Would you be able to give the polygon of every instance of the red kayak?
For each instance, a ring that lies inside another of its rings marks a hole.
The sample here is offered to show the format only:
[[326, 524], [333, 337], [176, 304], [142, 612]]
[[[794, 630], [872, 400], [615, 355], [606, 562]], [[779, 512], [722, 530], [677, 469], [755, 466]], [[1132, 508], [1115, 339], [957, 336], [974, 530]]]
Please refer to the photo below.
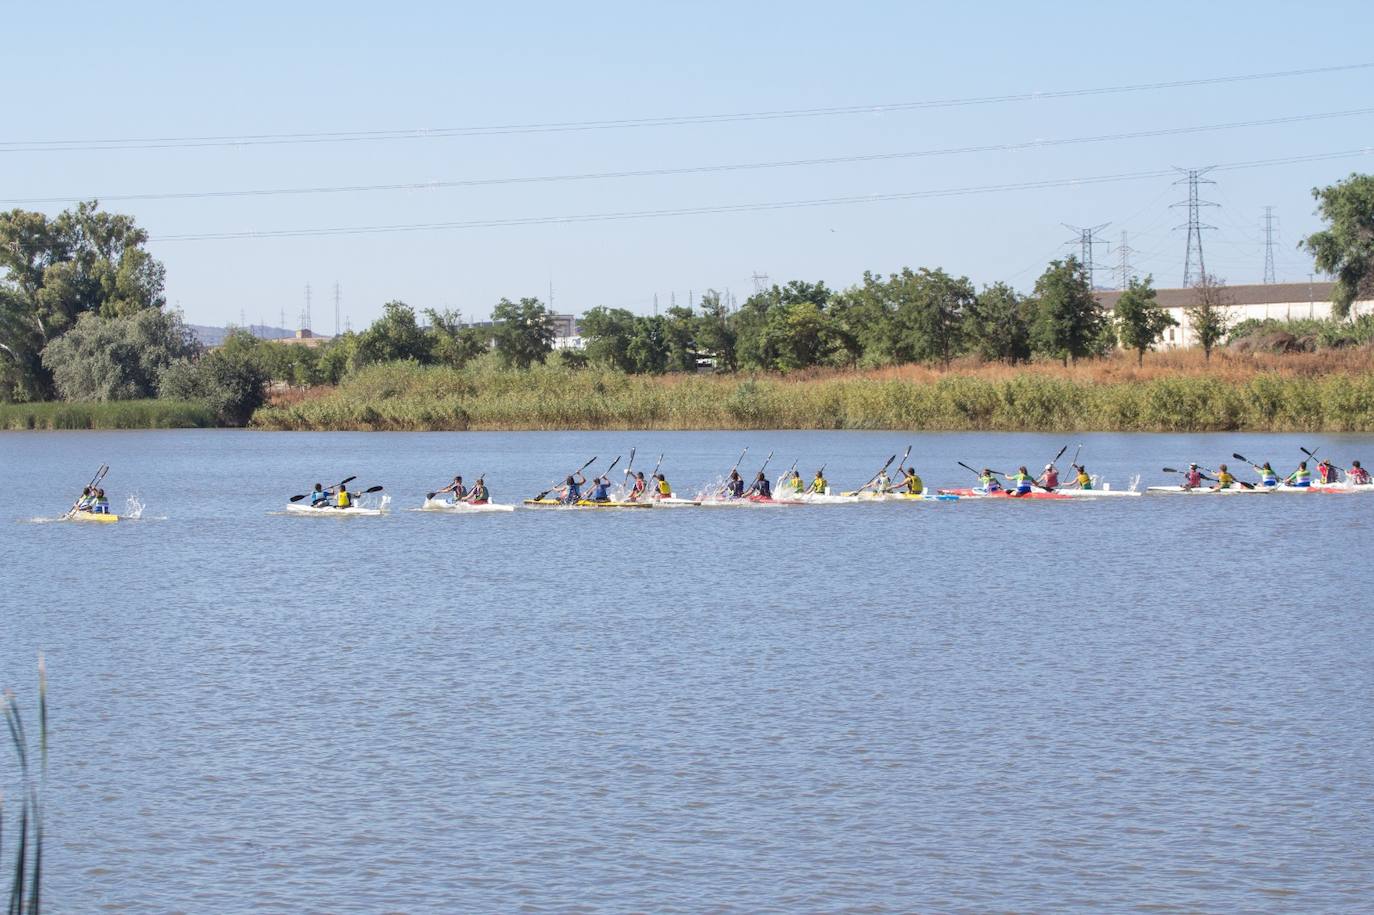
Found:
[[1071, 497], [1057, 492], [1048, 492], [1041, 490], [1033, 490], [1028, 493], [1019, 495], [1013, 491], [999, 490], [988, 492], [970, 488], [954, 488], [952, 489], [939, 489], [940, 494], [956, 495], [965, 498], [987, 498], [1034, 499], [1067, 500]]

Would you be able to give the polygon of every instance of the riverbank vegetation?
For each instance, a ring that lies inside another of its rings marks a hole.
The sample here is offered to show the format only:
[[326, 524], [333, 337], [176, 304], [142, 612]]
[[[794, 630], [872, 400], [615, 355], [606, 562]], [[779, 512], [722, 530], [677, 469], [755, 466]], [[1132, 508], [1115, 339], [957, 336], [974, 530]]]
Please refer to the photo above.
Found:
[[99, 402], [50, 402], [7, 404], [0, 402], [0, 430], [9, 431], [38, 430], [112, 430], [135, 429], [202, 428], [219, 425], [218, 418], [212, 408], [203, 402], [160, 399]]
[[1214, 358], [1208, 367], [1199, 354], [1160, 355], [1139, 367], [1133, 354], [1077, 366], [1041, 365], [1021, 367], [961, 365], [946, 369], [905, 366], [863, 372], [823, 371], [795, 374], [638, 376], [606, 368], [571, 367], [557, 360], [517, 373], [481, 361], [460, 369], [404, 363], [379, 365], [352, 374], [339, 385], [281, 397], [254, 414], [253, 426], [268, 429], [315, 430], [709, 429], [815, 429], [1196, 431], [1200, 430], [1374, 432], [1374, 370], [1364, 354], [1351, 354], [1335, 366], [1325, 357]]

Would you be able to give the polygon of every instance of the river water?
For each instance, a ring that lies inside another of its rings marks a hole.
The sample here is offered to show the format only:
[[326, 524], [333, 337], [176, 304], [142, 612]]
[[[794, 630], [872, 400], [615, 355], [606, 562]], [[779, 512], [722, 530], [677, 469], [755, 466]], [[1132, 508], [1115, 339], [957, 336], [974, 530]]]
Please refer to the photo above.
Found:
[[[1374, 459], [1374, 437], [824, 433], [531, 433], [329, 434], [183, 431], [0, 435], [1, 679], [32, 710], [36, 653], [46, 652], [52, 705], [44, 900], [53, 912], [922, 911], [1372, 911], [1374, 894], [1374, 496], [1172, 497], [1069, 502], [968, 502], [670, 511], [531, 511], [463, 517], [408, 511], [455, 472], [486, 473], [497, 502], [526, 498], [596, 454], [604, 462], [636, 445], [643, 470], [659, 457], [680, 495], [726, 471], [747, 444], [750, 474], [773, 448], [770, 477], [793, 462], [851, 488], [906, 445], [930, 485], [968, 485], [958, 463], [1040, 466], [1070, 440], [1092, 472], [1118, 486], [1169, 482], [1159, 467], [1227, 460], [1232, 451], [1291, 467], [1305, 444], [1340, 462]], [[391, 514], [378, 518], [298, 518], [277, 513], [288, 495], [347, 476], [388, 487]], [[115, 509], [136, 494], [143, 518], [110, 526], [41, 522], [61, 513], [102, 460]], [[0, 777], [13, 798], [12, 755], [3, 750]]]

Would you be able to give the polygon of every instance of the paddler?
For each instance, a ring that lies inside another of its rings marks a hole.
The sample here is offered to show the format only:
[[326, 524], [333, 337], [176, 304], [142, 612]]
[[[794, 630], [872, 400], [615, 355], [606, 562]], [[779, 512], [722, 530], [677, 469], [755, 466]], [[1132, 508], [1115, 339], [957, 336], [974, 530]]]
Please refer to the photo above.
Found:
[[794, 469], [786, 479], [784, 485], [790, 492], [796, 495], [800, 495], [804, 493], [805, 489], [805, 485], [798, 471]]
[[452, 483], [435, 493], [436, 496], [451, 493], [453, 503], [463, 502], [468, 494], [461, 475], [455, 476]]
[[609, 492], [611, 484], [609, 476], [603, 475], [592, 480], [592, 490], [588, 498], [592, 502], [604, 503], [612, 501]]
[[657, 481], [654, 497], [656, 499], [672, 498], [672, 490], [664, 474], [659, 473], [654, 476]]
[[346, 484], [340, 483], [335, 498], [334, 508], [349, 508], [352, 504], [351, 495], [347, 492]]
[[1024, 496], [1030, 494], [1033, 489], [1033, 480], [1028, 471], [1026, 465], [1021, 465], [1015, 474], [1008, 479], [1015, 483], [1015, 496]]
[[94, 502], [94, 497], [92, 487], [86, 486], [76, 504], [74, 511], [82, 512], [83, 511], [89, 511]]
[[467, 495], [467, 501], [473, 505], [487, 504], [490, 499], [490, 494], [483, 477], [479, 477]]
[[1360, 460], [1353, 460], [1347, 472], [1347, 478], [1349, 483], [1353, 485], [1369, 485], [1371, 481], [1371, 476], [1369, 472], [1361, 466]]
[[1002, 487], [1000, 482], [997, 478], [997, 474], [989, 468], [984, 468], [979, 476], [979, 490], [984, 493], [993, 493], [1002, 491]]
[[913, 468], [899, 468], [899, 472], [902, 478], [898, 488], [904, 488], [908, 494], [917, 495], [921, 494], [924, 490], [924, 484], [922, 480]]
[[878, 494], [885, 494], [889, 492], [891, 488], [891, 480], [884, 468], [878, 474], [872, 484], [874, 488], [874, 492]]
[[1270, 462], [1266, 461], [1263, 465], [1252, 465], [1260, 477], [1260, 481], [1259, 485], [1266, 487], [1275, 487], [1280, 483], [1277, 474], [1273, 469]]
[[566, 504], [573, 504], [581, 500], [581, 486], [587, 483], [586, 477], [579, 472], [577, 474], [568, 476], [560, 492], [560, 501]]
[[329, 493], [323, 489], [322, 484], [317, 481], [310, 496], [310, 503], [311, 507], [327, 506], [329, 503]]
[[1307, 488], [1311, 486], [1311, 473], [1307, 466], [1307, 462], [1303, 461], [1299, 463], [1298, 468], [1283, 481], [1289, 485], [1296, 488]]
[[738, 499], [744, 496], [745, 490], [744, 483], [737, 470], [732, 470], [725, 487], [724, 494], [731, 498]]
[[1053, 463], [1046, 465], [1040, 478], [1036, 481], [1044, 490], [1052, 492], [1059, 487], [1059, 477], [1057, 469]]
[[1074, 464], [1070, 466], [1077, 472], [1073, 484], [1082, 490], [1092, 490], [1093, 486], [1092, 479], [1083, 465]]
[[771, 485], [762, 471], [759, 471], [749, 490], [750, 497], [757, 497], [765, 499], [771, 499]]
[[1190, 463], [1188, 471], [1185, 474], [1185, 481], [1182, 487], [1185, 490], [1189, 490], [1201, 488], [1203, 480], [1203, 474], [1196, 463]]
[[1320, 478], [1322, 484], [1327, 485], [1335, 484], [1339, 481], [1337, 468], [1331, 463], [1329, 459], [1323, 459], [1318, 466], [1318, 471]]
[[647, 483], [642, 471], [638, 471], [634, 477], [634, 481], [626, 499], [627, 501], [636, 502], [641, 500], [647, 488]]
[[817, 470], [808, 490], [812, 494], [826, 494], [828, 491], [828, 482], [823, 475], [823, 468]]
[[96, 514], [109, 514], [109, 504], [106, 498], [104, 490], [100, 488], [96, 488], [92, 494], [92, 502], [89, 511]]
[[1216, 484], [1210, 488], [1214, 491], [1229, 489], [1234, 485], [1235, 479], [1228, 469], [1227, 465], [1223, 463], [1219, 465], [1216, 477]]

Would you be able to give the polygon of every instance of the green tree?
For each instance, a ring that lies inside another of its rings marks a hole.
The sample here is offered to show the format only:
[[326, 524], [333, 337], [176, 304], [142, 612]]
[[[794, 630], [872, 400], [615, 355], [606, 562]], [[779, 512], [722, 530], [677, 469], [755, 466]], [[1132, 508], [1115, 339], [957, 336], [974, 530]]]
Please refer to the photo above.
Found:
[[982, 358], [1014, 364], [1029, 361], [1031, 354], [1031, 326], [1034, 316], [1034, 303], [1005, 283], [1000, 282], [985, 287], [977, 296], [967, 316], [965, 327], [970, 343]]
[[697, 367], [696, 318], [691, 308], [675, 305], [668, 310], [665, 325], [665, 331], [668, 348], [667, 370], [671, 372], [694, 373]]
[[0, 378], [3, 382], [0, 399], [43, 399], [54, 394], [53, 380], [40, 355], [44, 348], [74, 326], [81, 314], [92, 311], [105, 318], [120, 317], [142, 309], [162, 307], [165, 270], [144, 248], [148, 234], [129, 216], [102, 212], [93, 200], [51, 218], [40, 213], [16, 209], [0, 214]]
[[495, 348], [503, 363], [508, 367], [524, 369], [536, 362], [543, 363], [552, 349], [554, 330], [552, 315], [537, 298], [522, 298], [517, 304], [503, 298], [493, 310], [493, 321], [495, 325]]
[[359, 335], [355, 360], [355, 366], [402, 360], [411, 360], [422, 363], [428, 363], [434, 340], [418, 325], [414, 309], [400, 301], [391, 301], [384, 305], [384, 314]]
[[816, 365], [830, 353], [826, 331], [827, 309], [834, 294], [823, 282], [813, 283], [793, 280], [782, 286], [776, 285], [753, 295], [743, 304], [735, 318], [739, 362], [747, 367], [769, 370], [788, 370]]
[[916, 272], [904, 267], [901, 273], [890, 276], [888, 298], [893, 304], [891, 325], [893, 336], [892, 351], [899, 361], [941, 362], [947, 366], [953, 358], [962, 352], [964, 344], [963, 321], [975, 298], [974, 288], [968, 278], [953, 278], [942, 270], [923, 268]]
[[1336, 278], [1333, 294], [1333, 316], [1340, 318], [1347, 317], [1355, 300], [1374, 298], [1374, 175], [1353, 174], [1346, 180], [1324, 188], [1314, 188], [1312, 194], [1319, 201], [1317, 211], [1327, 224], [1326, 228], [1307, 237], [1299, 244], [1313, 255], [1316, 268]]
[[1204, 350], [1205, 361], [1209, 361], [1214, 347], [1225, 339], [1231, 325], [1231, 319], [1229, 311], [1230, 297], [1224, 281], [1204, 273], [1193, 287], [1194, 303], [1183, 309], [1193, 337]]
[[247, 425], [254, 411], [265, 401], [268, 375], [261, 363], [257, 340], [245, 332], [237, 331], [229, 335], [224, 345], [193, 360], [180, 360], [167, 366], [160, 375], [159, 396], [170, 399], [202, 401], [215, 411], [220, 422], [229, 426]]
[[603, 364], [627, 373], [636, 371], [636, 363], [630, 354], [630, 345], [636, 330], [636, 317], [626, 309], [610, 309], [599, 306], [585, 313], [579, 323], [586, 356], [592, 362]]
[[667, 335], [666, 321], [661, 317], [656, 315], [636, 317], [633, 333], [629, 341], [627, 354], [634, 367], [634, 371], [644, 374], [661, 374], [668, 370], [670, 350]]
[[1104, 329], [1107, 319], [1092, 293], [1086, 271], [1075, 257], [1062, 261], [1054, 260], [1037, 280], [1034, 290], [1036, 312], [1031, 333], [1032, 345], [1035, 350], [1062, 361], [1066, 366], [1069, 361], [1098, 354], [1104, 338]]
[[697, 344], [702, 354], [712, 358], [717, 372], [733, 371], [738, 367], [737, 346], [737, 333], [721, 293], [711, 288], [701, 298], [701, 313], [697, 320], [696, 333]]
[[460, 312], [450, 310], [438, 311], [434, 309], [426, 309], [424, 313], [430, 322], [431, 351], [430, 356], [434, 362], [456, 368], [460, 368], [490, 349], [490, 332], [462, 324]]
[[1163, 308], [1158, 305], [1156, 292], [1152, 285], [1152, 277], [1147, 277], [1143, 280], [1131, 277], [1127, 289], [1118, 297], [1114, 310], [1114, 316], [1117, 336], [1122, 346], [1136, 351], [1139, 365], [1143, 365], [1143, 354], [1159, 340], [1165, 329], [1179, 325], [1177, 321]]
[[51, 373], [58, 393], [63, 399], [78, 401], [104, 401], [155, 397], [160, 373], [171, 362], [196, 356], [201, 349], [178, 315], [153, 307], [116, 317], [102, 318], [94, 310], [83, 313], [72, 328], [46, 346], [42, 353], [43, 366]]

